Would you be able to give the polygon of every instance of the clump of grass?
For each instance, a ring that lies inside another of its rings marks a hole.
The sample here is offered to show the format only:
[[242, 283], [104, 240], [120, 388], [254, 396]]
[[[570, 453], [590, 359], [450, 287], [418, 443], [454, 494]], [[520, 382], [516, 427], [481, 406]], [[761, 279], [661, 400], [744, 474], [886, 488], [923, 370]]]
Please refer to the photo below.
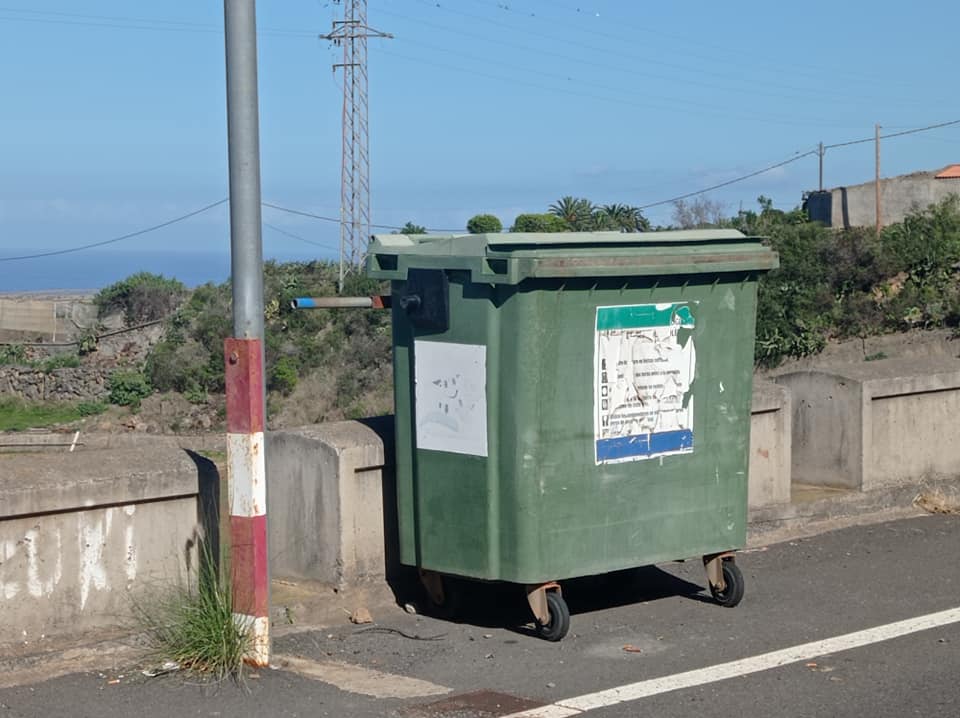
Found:
[[200, 565], [196, 579], [189, 586], [175, 588], [148, 601], [134, 603], [134, 615], [159, 659], [175, 661], [181, 669], [209, 676], [218, 680], [242, 678], [244, 659], [250, 652], [252, 639], [249, 628], [235, 620], [230, 582], [217, 567], [206, 544], [201, 544]]
[[66, 402], [26, 402], [17, 398], [0, 399], [0, 431], [21, 431], [32, 428], [42, 428], [72, 422], [90, 414], [84, 413], [85, 409], [81, 409], [80, 405]]
[[67, 368], [76, 368], [81, 365], [81, 361], [78, 355], [74, 354], [56, 354], [33, 364], [35, 366], [45, 373], [50, 373], [58, 369]]
[[104, 402], [98, 401], [82, 401], [75, 405], [79, 415], [83, 417], [94, 416], [105, 412], [108, 407]]

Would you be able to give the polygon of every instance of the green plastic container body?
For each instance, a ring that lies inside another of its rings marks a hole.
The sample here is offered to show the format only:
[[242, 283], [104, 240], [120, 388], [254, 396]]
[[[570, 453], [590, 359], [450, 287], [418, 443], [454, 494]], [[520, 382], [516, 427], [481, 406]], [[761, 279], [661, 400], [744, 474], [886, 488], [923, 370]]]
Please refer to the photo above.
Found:
[[368, 275], [392, 280], [396, 431], [396, 472], [401, 563], [430, 570], [480, 579], [533, 584], [737, 549], [745, 545], [751, 392], [758, 274], [777, 266], [776, 253], [735, 231], [709, 231], [633, 234], [603, 233], [474, 235], [451, 237], [379, 236], [371, 246]]

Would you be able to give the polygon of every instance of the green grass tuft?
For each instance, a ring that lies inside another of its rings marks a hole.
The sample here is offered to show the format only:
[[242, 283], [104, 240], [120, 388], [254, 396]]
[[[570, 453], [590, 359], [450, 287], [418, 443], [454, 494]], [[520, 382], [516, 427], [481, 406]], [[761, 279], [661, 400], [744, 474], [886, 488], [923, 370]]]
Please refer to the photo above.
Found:
[[21, 431], [32, 428], [41, 428], [73, 422], [83, 417], [100, 412], [90, 411], [92, 407], [83, 402], [76, 404], [65, 402], [28, 402], [15, 398], [0, 399], [0, 431]]
[[176, 661], [181, 669], [212, 676], [218, 680], [242, 678], [244, 659], [251, 649], [251, 636], [248, 628], [238, 623], [234, 618], [231, 588], [229, 582], [213, 565], [209, 551], [201, 551], [201, 568], [194, 586], [179, 587], [148, 601], [134, 603], [134, 615], [159, 659]]

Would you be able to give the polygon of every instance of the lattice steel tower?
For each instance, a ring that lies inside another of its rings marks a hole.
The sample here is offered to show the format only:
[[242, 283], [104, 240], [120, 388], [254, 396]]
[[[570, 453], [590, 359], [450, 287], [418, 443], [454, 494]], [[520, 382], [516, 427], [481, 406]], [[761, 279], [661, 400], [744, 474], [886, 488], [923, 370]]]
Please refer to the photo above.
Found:
[[340, 251], [339, 277], [341, 290], [344, 278], [349, 272], [357, 269], [365, 257], [370, 235], [370, 205], [368, 103], [367, 38], [372, 37], [392, 38], [390, 34], [375, 30], [367, 25], [367, 0], [335, 0], [344, 5], [344, 20], [333, 22], [332, 33], [320, 36], [343, 47], [343, 62], [332, 65], [334, 72], [340, 67], [343, 71], [343, 92]]

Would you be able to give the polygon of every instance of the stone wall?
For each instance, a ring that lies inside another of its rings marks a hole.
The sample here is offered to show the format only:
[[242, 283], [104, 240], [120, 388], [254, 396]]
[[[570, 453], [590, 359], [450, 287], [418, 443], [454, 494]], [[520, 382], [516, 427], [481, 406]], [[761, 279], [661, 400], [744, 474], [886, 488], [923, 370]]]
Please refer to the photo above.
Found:
[[67, 401], [104, 399], [109, 393], [106, 380], [115, 369], [96, 365], [88, 365], [74, 368], [64, 368], [46, 372], [35, 368], [10, 366], [0, 367], [0, 396], [11, 396], [30, 401], [46, 401], [50, 400]]

